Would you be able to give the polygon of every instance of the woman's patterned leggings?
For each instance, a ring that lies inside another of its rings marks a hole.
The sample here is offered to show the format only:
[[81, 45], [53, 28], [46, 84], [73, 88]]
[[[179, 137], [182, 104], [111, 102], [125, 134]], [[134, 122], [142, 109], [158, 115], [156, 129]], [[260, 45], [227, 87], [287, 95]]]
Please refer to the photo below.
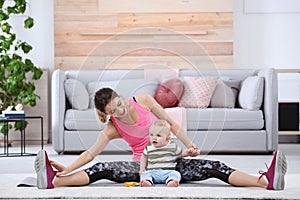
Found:
[[[223, 163], [218, 161], [205, 160], [201, 159], [184, 159], [182, 158], [177, 160], [176, 170], [181, 174], [182, 178], [181, 182], [190, 181], [199, 181], [204, 180], [210, 178], [217, 178], [227, 183], [230, 175], [235, 170], [227, 166]], [[115, 162], [100, 162], [85, 170], [84, 170], [88, 175], [91, 183], [102, 179], [106, 179], [120, 183], [131, 181], [138, 182], [140, 181], [139, 170], [139, 162], [121, 161]]]

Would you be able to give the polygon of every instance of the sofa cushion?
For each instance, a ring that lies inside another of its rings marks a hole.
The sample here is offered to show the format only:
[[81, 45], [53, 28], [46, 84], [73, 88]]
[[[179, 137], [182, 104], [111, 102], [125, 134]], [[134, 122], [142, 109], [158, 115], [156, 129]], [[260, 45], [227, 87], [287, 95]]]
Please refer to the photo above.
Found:
[[218, 77], [184, 77], [184, 91], [182, 96], [179, 102], [178, 106], [182, 107], [191, 108], [206, 108], [208, 107], [213, 93], [217, 84]]
[[88, 109], [89, 103], [89, 95], [87, 91], [85, 86], [79, 81], [75, 79], [67, 79], [64, 84], [64, 86], [67, 98], [72, 108], [79, 110], [83, 110]]
[[258, 130], [264, 128], [264, 123], [263, 112], [260, 110], [256, 111], [252, 111], [238, 108], [233, 109], [225, 108], [208, 108], [204, 109], [194, 108], [187, 108], [187, 124], [188, 130], [208, 130], [206, 129], [215, 130]]
[[[187, 130], [205, 130], [209, 129], [214, 130], [253, 130], [262, 129], [264, 125], [263, 112], [260, 110], [256, 111], [252, 111], [248, 110], [235, 108], [236, 109], [220, 108], [208, 108], [204, 109], [198, 108], [186, 108], [187, 126]], [[102, 130], [106, 124], [100, 123], [96, 117], [94, 109], [88, 109], [83, 111], [72, 109], [68, 109], [66, 112], [64, 125], [66, 129], [71, 130]]]
[[184, 90], [183, 83], [177, 78], [172, 78], [161, 83], [158, 87], [155, 93], [154, 97], [157, 102], [164, 108], [167, 108], [176, 106], [183, 93], [183, 88]]
[[241, 84], [241, 89], [240, 91], [238, 101], [239, 99], [239, 104], [241, 107], [241, 108], [249, 110], [259, 110], [262, 104], [263, 98], [264, 83], [264, 79], [263, 77], [255, 76], [250, 76], [252, 77], [247, 77]]
[[219, 79], [216, 87], [211, 99], [210, 103], [210, 107], [215, 108], [234, 108], [235, 106], [237, 95], [237, 93], [235, 89], [233, 89], [226, 84], [220, 79]]
[[137, 95], [146, 93], [152, 96], [154, 96], [156, 90], [160, 82], [156, 79], [123, 79], [125, 80], [111, 81], [91, 82], [87, 84], [87, 88], [89, 95], [90, 100], [90, 104], [89, 106], [90, 108], [94, 108], [94, 103], [93, 101], [95, 92], [100, 89], [106, 87], [112, 88], [113, 89], [121, 96], [125, 98], [130, 98]]

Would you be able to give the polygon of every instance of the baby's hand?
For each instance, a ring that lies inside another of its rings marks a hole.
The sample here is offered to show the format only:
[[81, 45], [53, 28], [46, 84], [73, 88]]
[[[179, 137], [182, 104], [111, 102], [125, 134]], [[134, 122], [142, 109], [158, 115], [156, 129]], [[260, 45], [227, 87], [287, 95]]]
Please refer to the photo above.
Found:
[[188, 155], [194, 157], [200, 154], [200, 149], [194, 144], [192, 144], [188, 149]]

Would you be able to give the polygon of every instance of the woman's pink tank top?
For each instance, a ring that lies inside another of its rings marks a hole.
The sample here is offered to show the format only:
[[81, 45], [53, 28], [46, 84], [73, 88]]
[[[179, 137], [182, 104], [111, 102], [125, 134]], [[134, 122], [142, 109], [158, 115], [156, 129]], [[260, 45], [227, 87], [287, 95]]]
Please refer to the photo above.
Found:
[[157, 118], [153, 113], [144, 108], [134, 101], [135, 100], [129, 99], [129, 103], [134, 107], [138, 114], [138, 121], [134, 124], [126, 124], [117, 119], [112, 116], [110, 118], [114, 124], [119, 133], [122, 137], [129, 145], [132, 149], [133, 153], [133, 160], [135, 161], [139, 161], [143, 151], [145, 147], [149, 141], [149, 128], [152, 122], [156, 120]]

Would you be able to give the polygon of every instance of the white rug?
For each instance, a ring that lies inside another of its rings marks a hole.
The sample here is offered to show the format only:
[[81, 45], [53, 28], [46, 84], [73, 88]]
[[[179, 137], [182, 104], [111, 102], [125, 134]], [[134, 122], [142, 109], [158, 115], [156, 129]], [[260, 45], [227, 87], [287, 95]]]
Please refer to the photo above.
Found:
[[102, 180], [88, 186], [78, 187], [64, 187], [47, 190], [41, 190], [34, 187], [17, 187], [18, 184], [27, 177], [34, 177], [34, 174], [0, 174], [0, 199], [300, 199], [300, 193], [298, 181], [300, 179], [300, 175], [286, 175], [286, 188], [282, 191], [270, 191], [259, 188], [233, 187], [229, 185], [225, 184], [220, 181], [212, 179], [206, 181], [183, 184], [178, 188], [168, 188], [163, 185], [156, 186], [151, 188], [131, 187], [124, 187], [123, 184], [117, 184], [110, 181]]

